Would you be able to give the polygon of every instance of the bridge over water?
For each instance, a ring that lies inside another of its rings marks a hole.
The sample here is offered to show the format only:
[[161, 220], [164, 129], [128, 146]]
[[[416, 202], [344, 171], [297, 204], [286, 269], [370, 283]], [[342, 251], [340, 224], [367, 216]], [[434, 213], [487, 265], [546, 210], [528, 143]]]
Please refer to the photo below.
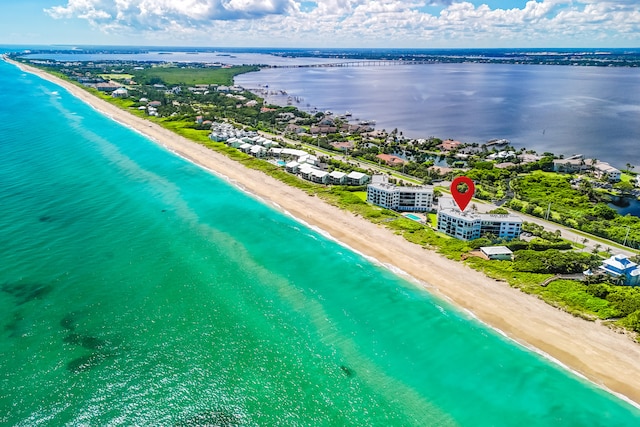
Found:
[[295, 65], [272, 65], [266, 68], [326, 68], [349, 67], [376, 67], [389, 66], [412, 65], [432, 64], [438, 62], [433, 60], [413, 61], [391, 60], [368, 60], [366, 61], [350, 61], [334, 63], [313, 64]]

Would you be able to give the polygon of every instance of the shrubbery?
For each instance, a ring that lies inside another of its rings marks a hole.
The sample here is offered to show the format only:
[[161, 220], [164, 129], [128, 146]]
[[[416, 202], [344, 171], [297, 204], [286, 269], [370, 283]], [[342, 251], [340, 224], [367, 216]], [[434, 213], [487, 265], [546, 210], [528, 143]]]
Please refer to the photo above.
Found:
[[579, 273], [600, 263], [599, 258], [591, 254], [574, 252], [563, 252], [556, 249], [551, 249], [543, 251], [527, 250], [522, 250], [515, 253], [514, 268], [515, 271], [539, 273], [569, 274], [574, 273]]

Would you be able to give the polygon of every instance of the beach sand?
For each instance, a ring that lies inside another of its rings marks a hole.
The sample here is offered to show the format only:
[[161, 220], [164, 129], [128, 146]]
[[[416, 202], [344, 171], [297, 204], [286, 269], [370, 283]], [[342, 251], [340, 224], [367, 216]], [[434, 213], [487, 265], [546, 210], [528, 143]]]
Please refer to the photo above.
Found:
[[120, 109], [90, 94], [83, 89], [30, 66], [14, 63], [23, 70], [35, 74], [60, 86], [104, 114], [125, 125], [135, 129], [178, 155], [228, 178], [231, 182], [307, 223], [324, 231], [340, 242], [384, 264], [401, 270], [421, 282], [432, 293], [471, 313], [484, 323], [503, 332], [513, 340], [553, 358], [597, 384], [640, 404], [640, 346], [628, 337], [599, 324], [578, 318], [551, 306], [536, 297], [512, 288], [506, 283], [491, 279], [461, 263], [450, 260], [409, 242], [382, 226], [373, 224], [350, 213], [329, 205], [318, 198], [284, 184], [258, 171], [245, 168], [240, 164], [157, 125]]

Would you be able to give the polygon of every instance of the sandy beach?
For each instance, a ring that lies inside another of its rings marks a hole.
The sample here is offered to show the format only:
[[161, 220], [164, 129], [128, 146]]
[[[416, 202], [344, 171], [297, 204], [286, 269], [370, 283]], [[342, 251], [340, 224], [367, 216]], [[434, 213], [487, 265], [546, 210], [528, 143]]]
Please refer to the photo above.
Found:
[[640, 344], [635, 343], [626, 335], [617, 333], [607, 327], [575, 317], [551, 306], [533, 296], [525, 294], [503, 282], [493, 280], [478, 272], [411, 243], [391, 231], [332, 206], [297, 189], [288, 186], [258, 171], [247, 169], [240, 164], [146, 120], [133, 115], [97, 98], [80, 88], [32, 67], [15, 64], [25, 71], [35, 74], [60, 86], [104, 114], [125, 125], [135, 129], [178, 155], [228, 178], [232, 183], [254, 194], [305, 222], [326, 232], [340, 242], [384, 264], [396, 267], [419, 281], [433, 293], [470, 312], [481, 321], [503, 332], [511, 338], [528, 347], [541, 351], [597, 384], [640, 404]]

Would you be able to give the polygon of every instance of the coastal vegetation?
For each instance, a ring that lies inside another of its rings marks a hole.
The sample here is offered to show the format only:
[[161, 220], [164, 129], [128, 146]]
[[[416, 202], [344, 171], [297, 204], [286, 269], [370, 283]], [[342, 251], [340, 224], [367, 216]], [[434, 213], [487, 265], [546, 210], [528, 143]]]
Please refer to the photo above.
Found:
[[[578, 175], [552, 172], [555, 155], [489, 144], [460, 144], [452, 149], [445, 149], [440, 138], [408, 140], [398, 131], [376, 131], [368, 125], [349, 125], [348, 120], [323, 113], [308, 114], [292, 106], [265, 105], [259, 96], [243, 90], [217, 90], [221, 86], [231, 86], [233, 75], [255, 69], [251, 67], [214, 68], [148, 67], [137, 71], [133, 65], [123, 65], [115, 77], [111, 65], [97, 71], [90, 67], [46, 66], [47, 71], [80, 85], [102, 99], [231, 158], [250, 168], [259, 170], [287, 184], [375, 223], [383, 225], [412, 242], [483, 272], [487, 275], [540, 298], [573, 314], [592, 320], [604, 320], [613, 325], [640, 332], [640, 290], [616, 286], [607, 276], [595, 276], [584, 282], [562, 277], [598, 267], [602, 254], [583, 251], [579, 242], [571, 242], [534, 224], [525, 223], [524, 230], [535, 237], [529, 241], [503, 241], [490, 235], [471, 241], [458, 240], [436, 232], [431, 223], [426, 225], [406, 218], [395, 212], [367, 204], [361, 196], [363, 187], [324, 186], [300, 179], [272, 163], [252, 156], [209, 138], [212, 121], [225, 121], [240, 128], [270, 132], [281, 145], [312, 151], [321, 146], [326, 154], [322, 159], [328, 168], [350, 171], [383, 171], [392, 175], [392, 182], [408, 177], [406, 182], [433, 183], [465, 174], [476, 182], [477, 198], [500, 202], [511, 209], [554, 221], [585, 232], [635, 247], [640, 243], [640, 219], [629, 215], [622, 216], [607, 204], [612, 198], [627, 194], [633, 189], [629, 173], [623, 176], [625, 185], [615, 188], [589, 174], [580, 174], [580, 182], [575, 182]], [[111, 81], [118, 81], [117, 75], [126, 76], [128, 97], [117, 97], [80, 82], [89, 75], [98, 79], [107, 72]], [[514, 253], [513, 260], [491, 261], [472, 254], [475, 249], [491, 245], [507, 245]], [[396, 164], [384, 164], [380, 155], [391, 155], [402, 160]], [[501, 158], [495, 157], [502, 152], [508, 153]]]
[[544, 217], [549, 209], [549, 219], [576, 229], [620, 243], [625, 243], [632, 247], [636, 247], [640, 241], [640, 218], [630, 215], [620, 216], [616, 210], [606, 204], [610, 199], [609, 193], [595, 189], [591, 183], [585, 179], [578, 185], [571, 185], [572, 175], [535, 171], [529, 174], [518, 176], [510, 182], [514, 196], [507, 205], [512, 209], [540, 217]]

